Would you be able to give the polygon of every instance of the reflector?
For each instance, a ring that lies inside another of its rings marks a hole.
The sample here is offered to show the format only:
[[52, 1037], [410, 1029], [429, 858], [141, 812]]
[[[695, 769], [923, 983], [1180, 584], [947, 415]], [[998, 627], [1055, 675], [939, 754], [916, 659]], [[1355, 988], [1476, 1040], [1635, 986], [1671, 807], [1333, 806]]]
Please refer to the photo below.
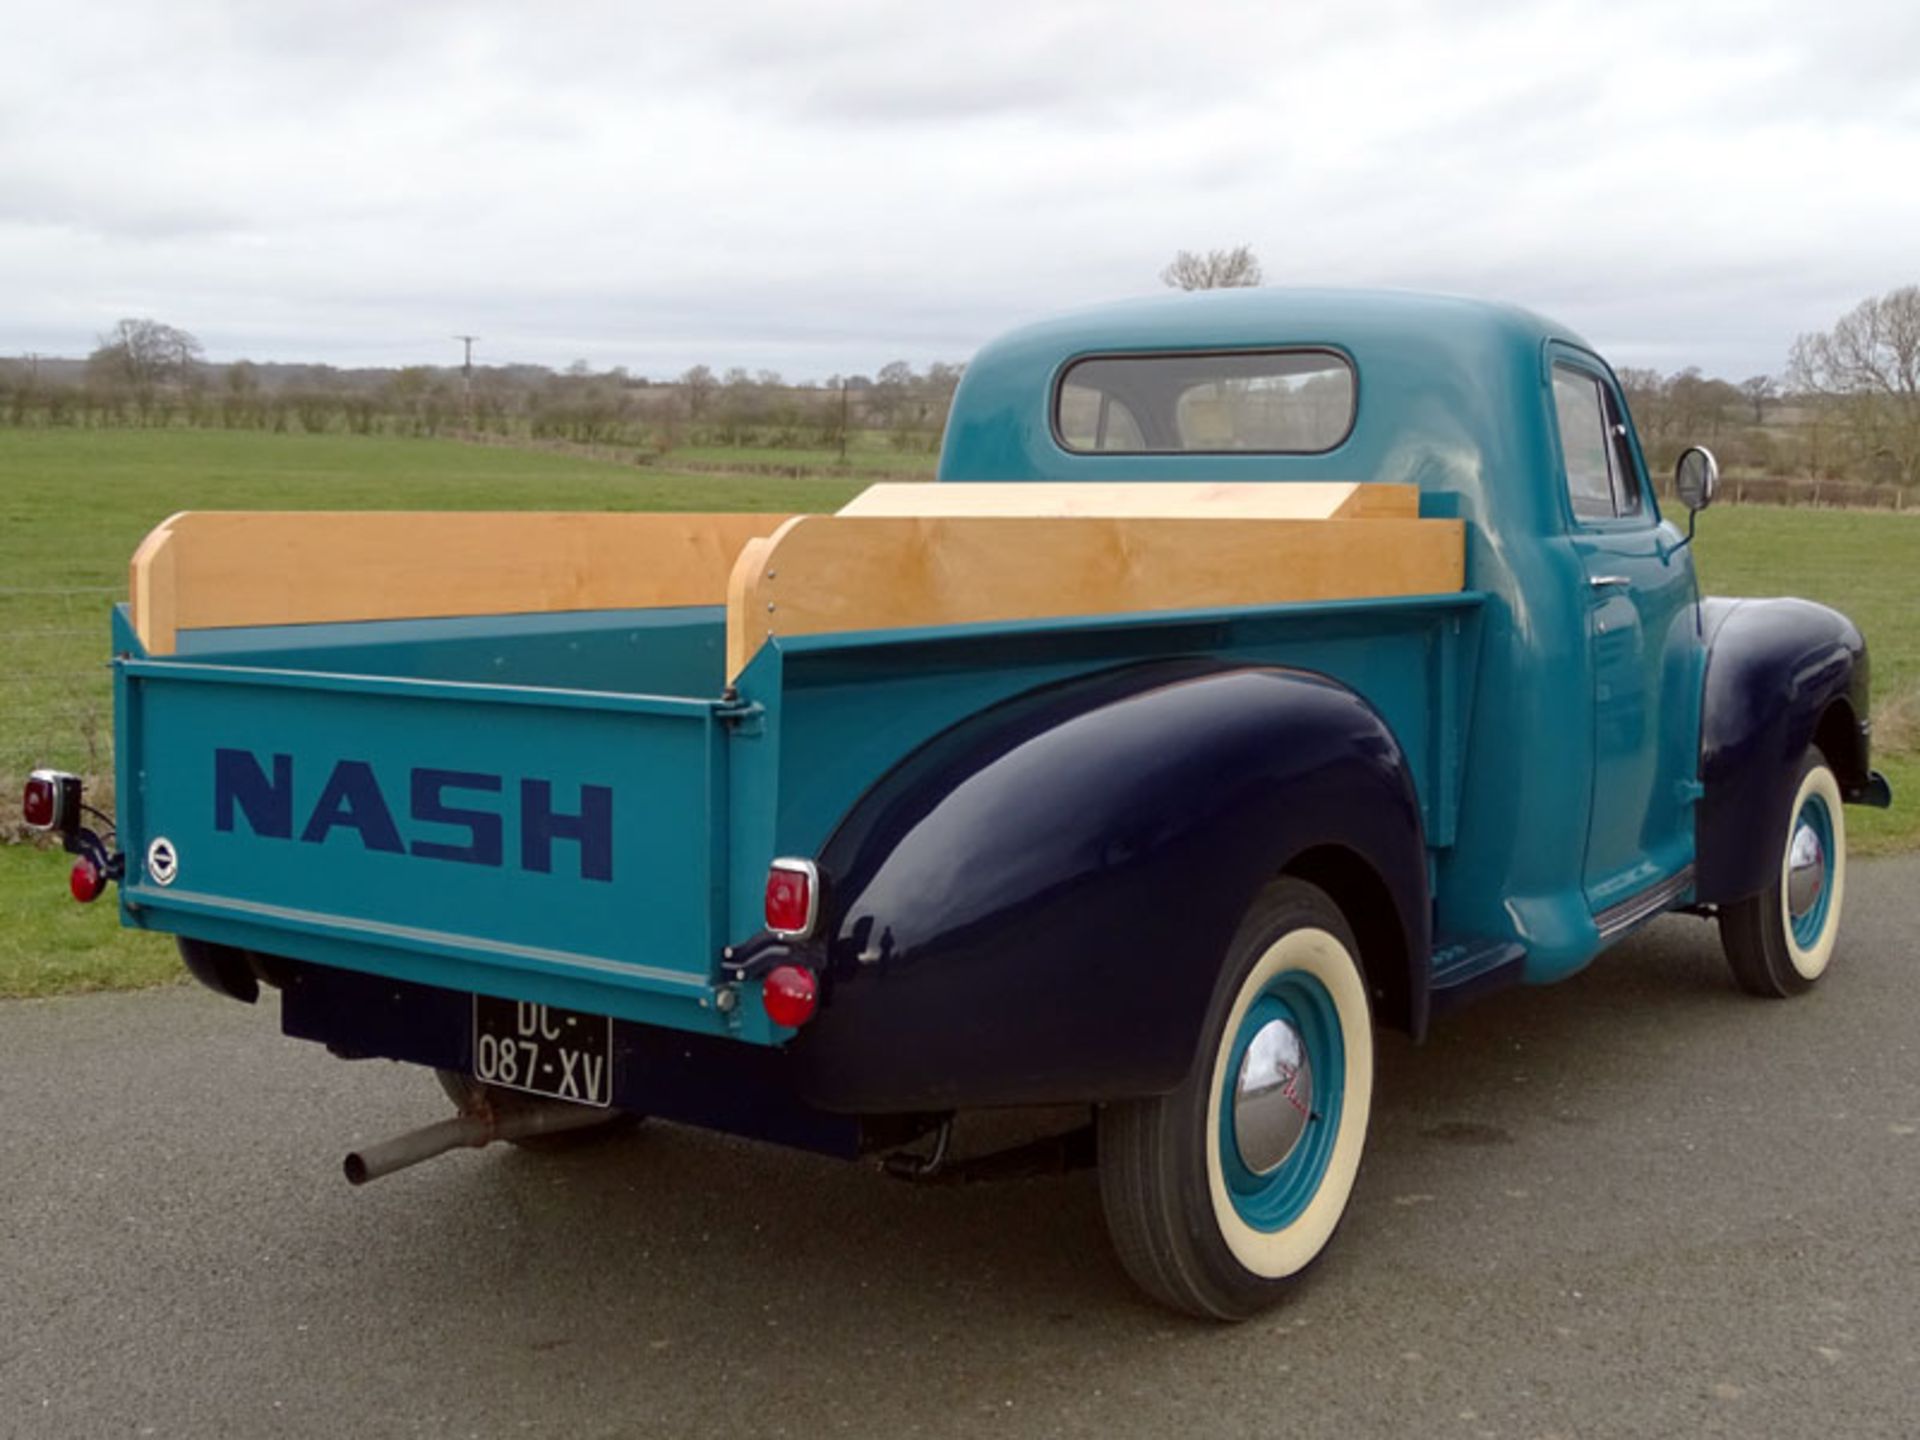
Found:
[[798, 1027], [811, 1018], [815, 1011], [817, 1000], [816, 980], [812, 971], [803, 966], [781, 965], [768, 972], [762, 983], [763, 1005], [769, 1017], [777, 1024], [788, 1027]]
[[70, 892], [75, 900], [82, 903], [89, 903], [97, 899], [105, 887], [105, 877], [92, 861], [82, 858], [75, 862], [70, 873]]

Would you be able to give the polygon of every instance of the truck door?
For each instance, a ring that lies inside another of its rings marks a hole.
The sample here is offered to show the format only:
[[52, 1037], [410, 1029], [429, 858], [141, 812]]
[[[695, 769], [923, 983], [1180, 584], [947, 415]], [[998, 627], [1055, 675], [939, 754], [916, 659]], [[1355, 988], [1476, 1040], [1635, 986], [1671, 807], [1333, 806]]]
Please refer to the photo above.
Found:
[[1583, 887], [1604, 933], [1632, 922], [1646, 899], [1682, 872], [1691, 858], [1690, 782], [1696, 746], [1688, 734], [1696, 716], [1693, 687], [1692, 569], [1678, 531], [1661, 521], [1627, 424], [1625, 409], [1609, 373], [1598, 360], [1570, 347], [1555, 347], [1552, 359], [1552, 382], [1572, 545], [1582, 563], [1587, 591], [1587, 638], [1593, 689], [1594, 765]]

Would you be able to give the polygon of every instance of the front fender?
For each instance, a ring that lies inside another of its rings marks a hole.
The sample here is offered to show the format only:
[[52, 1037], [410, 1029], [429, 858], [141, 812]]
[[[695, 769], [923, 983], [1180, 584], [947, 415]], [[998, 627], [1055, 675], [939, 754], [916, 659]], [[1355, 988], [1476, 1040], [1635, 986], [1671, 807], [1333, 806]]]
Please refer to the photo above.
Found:
[[1725, 905], [1765, 889], [1779, 862], [1778, 820], [1790, 803], [1801, 757], [1810, 743], [1820, 743], [1848, 801], [1871, 803], [1877, 794], [1869, 753], [1869, 667], [1864, 639], [1848, 617], [1827, 607], [1798, 599], [1736, 600], [1709, 598], [1702, 602], [1707, 649], [1700, 760], [1701, 797], [1696, 818], [1696, 900]]
[[1400, 747], [1376, 711], [1346, 686], [1301, 670], [1181, 665], [1128, 669], [1034, 695], [981, 715], [932, 742], [867, 794], [819, 856], [828, 887], [828, 1001], [792, 1045], [808, 1098], [827, 1108], [869, 1113], [1094, 1100], [1166, 1092], [1187, 1073], [1216, 975], [1234, 930], [1260, 888], [1300, 855], [1349, 852], [1371, 868], [1417, 992], [1407, 1003], [1423, 1014], [1429, 940], [1424, 839], [1417, 800]]

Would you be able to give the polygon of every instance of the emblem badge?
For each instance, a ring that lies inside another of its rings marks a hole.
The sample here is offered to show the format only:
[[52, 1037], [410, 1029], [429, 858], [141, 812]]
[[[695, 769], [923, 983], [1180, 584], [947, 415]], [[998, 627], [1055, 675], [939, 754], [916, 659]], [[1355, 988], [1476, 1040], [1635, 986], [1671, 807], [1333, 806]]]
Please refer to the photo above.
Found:
[[146, 867], [149, 877], [157, 884], [164, 887], [173, 883], [178, 873], [179, 857], [171, 841], [164, 837], [156, 837], [147, 848]]

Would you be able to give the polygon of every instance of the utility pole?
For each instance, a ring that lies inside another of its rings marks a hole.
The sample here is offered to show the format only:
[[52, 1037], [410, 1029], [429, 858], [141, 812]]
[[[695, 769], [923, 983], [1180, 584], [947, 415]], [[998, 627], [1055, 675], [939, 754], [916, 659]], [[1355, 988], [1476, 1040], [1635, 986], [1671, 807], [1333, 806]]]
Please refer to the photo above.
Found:
[[464, 343], [463, 381], [463, 406], [465, 423], [468, 429], [472, 430], [472, 401], [471, 396], [472, 368], [472, 349], [474, 342], [481, 338], [476, 335], [458, 334], [451, 337]]

